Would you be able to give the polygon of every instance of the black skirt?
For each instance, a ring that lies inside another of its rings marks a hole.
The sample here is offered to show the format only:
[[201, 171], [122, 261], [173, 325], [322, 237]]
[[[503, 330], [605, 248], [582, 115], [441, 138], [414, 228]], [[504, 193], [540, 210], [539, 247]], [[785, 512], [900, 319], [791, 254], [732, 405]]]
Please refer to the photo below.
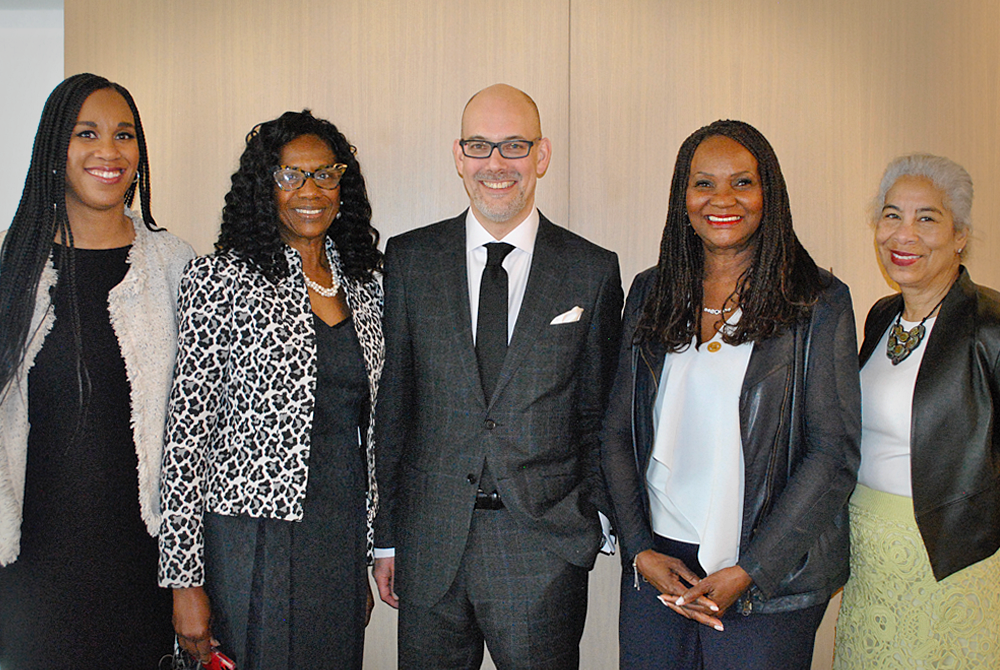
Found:
[[317, 342], [317, 373], [316, 402], [310, 448], [308, 480], [303, 519], [299, 522], [205, 514], [205, 544], [206, 589], [213, 604], [213, 631], [224, 653], [233, 658], [241, 670], [361, 669], [362, 665], [367, 588], [366, 541], [366, 460], [360, 438], [368, 408], [368, 384], [361, 350], [350, 318], [332, 327], [314, 317]]

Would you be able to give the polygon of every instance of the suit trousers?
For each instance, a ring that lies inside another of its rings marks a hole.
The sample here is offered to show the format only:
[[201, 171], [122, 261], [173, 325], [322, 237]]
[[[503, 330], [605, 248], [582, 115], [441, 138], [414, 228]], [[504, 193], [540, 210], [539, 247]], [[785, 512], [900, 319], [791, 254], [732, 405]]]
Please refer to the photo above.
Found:
[[413, 603], [401, 598], [399, 614], [399, 668], [403, 670], [478, 669], [482, 665], [484, 641], [498, 670], [571, 670], [579, 667], [579, 646], [586, 616], [588, 581], [588, 571], [533, 543], [517, 526], [509, 510], [475, 510], [465, 550], [455, 579], [445, 596], [437, 604]]
[[[640, 590], [635, 589], [633, 568], [629, 567], [622, 574], [619, 626], [620, 664], [621, 670], [793, 670], [810, 670], [816, 633], [826, 611], [827, 603], [789, 612], [763, 614], [755, 612], [745, 616], [733, 606], [721, 618], [725, 630], [721, 632], [675, 613], [658, 600], [659, 590], [640, 578]], [[695, 574], [705, 574], [697, 560], [697, 546], [654, 536], [654, 550], [682, 559]]]

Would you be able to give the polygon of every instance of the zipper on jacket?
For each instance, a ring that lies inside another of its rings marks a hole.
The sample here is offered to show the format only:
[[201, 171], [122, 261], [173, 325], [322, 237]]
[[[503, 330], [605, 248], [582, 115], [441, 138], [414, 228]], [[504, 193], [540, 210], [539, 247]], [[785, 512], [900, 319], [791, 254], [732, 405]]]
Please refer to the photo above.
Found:
[[[762, 503], [761, 508], [753, 527], [751, 535], [756, 533], [761, 518], [770, 512], [770, 504], [773, 497], [773, 484], [776, 460], [778, 455], [778, 445], [781, 435], [791, 429], [787, 425], [784, 431], [778, 431], [774, 444], [772, 444], [771, 454], [764, 482], [766, 496]], [[789, 384], [790, 380], [786, 375], [785, 389], [785, 393], [780, 411], [783, 417], [785, 414], [785, 409], [792, 400], [790, 398], [792, 391]], [[793, 379], [795, 375], [795, 366], [793, 363], [790, 375]], [[791, 411], [789, 411], [789, 422], [791, 422]]]

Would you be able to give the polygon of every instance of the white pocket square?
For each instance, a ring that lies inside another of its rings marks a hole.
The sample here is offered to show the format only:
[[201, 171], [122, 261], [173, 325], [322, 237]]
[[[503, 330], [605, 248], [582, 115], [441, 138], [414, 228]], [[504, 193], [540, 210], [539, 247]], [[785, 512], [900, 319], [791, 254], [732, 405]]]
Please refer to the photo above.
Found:
[[550, 325], [554, 325], [571, 323], [579, 321], [583, 313], [584, 309], [578, 305], [568, 311], [555, 317], [550, 323]]

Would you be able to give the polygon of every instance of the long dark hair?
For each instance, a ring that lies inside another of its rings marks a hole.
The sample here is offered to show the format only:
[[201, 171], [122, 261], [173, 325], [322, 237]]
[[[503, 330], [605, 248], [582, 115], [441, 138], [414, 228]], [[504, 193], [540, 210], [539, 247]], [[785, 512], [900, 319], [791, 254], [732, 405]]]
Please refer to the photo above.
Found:
[[133, 115], [139, 151], [138, 179], [126, 191], [125, 206], [131, 206], [137, 190], [140, 196], [142, 215], [147, 229], [158, 230], [150, 211], [149, 166], [144, 132], [135, 102], [126, 88], [97, 75], [84, 73], [68, 77], [54, 89], [46, 101], [35, 136], [31, 160], [20, 203], [4, 240], [0, 265], [0, 397], [8, 391], [23, 359], [32, 319], [40, 276], [53, 250], [53, 242], [58, 238], [63, 242], [58, 283], [69, 288], [74, 347], [82, 416], [89, 397], [88, 375], [81, 357], [82, 342], [76, 292], [75, 253], [65, 200], [67, 155], [72, 132], [84, 102], [95, 90], [114, 89], [125, 99]]
[[637, 341], [660, 341], [671, 353], [686, 349], [699, 331], [703, 304], [704, 250], [701, 240], [688, 223], [686, 197], [692, 159], [696, 149], [707, 137], [727, 136], [746, 148], [757, 161], [764, 206], [751, 263], [739, 279], [735, 291], [742, 313], [739, 323], [731, 332], [723, 331], [723, 340], [730, 344], [763, 341], [780, 333], [784, 328], [807, 315], [824, 285], [817, 266], [794, 233], [786, 185], [774, 150], [764, 136], [752, 126], [740, 121], [720, 120], [698, 130], [685, 140], [679, 150], [672, 179], [667, 218], [661, 242], [657, 276], [652, 292], [646, 301], [636, 334]]
[[272, 176], [273, 169], [279, 164], [281, 151], [286, 144], [301, 136], [316, 135], [328, 145], [338, 160], [348, 166], [340, 182], [340, 217], [326, 232], [338, 250], [344, 275], [362, 281], [370, 279], [373, 272], [381, 268], [383, 254], [377, 249], [379, 234], [371, 224], [371, 210], [364, 179], [353, 147], [333, 123], [313, 116], [309, 109], [300, 112], [288, 111], [276, 119], [257, 125], [247, 136], [245, 149], [240, 159], [239, 168], [231, 177], [231, 189], [225, 198], [220, 234], [215, 246], [219, 252], [232, 251], [273, 282], [288, 277], [290, 273], [284, 251], [286, 245], [280, 237], [275, 194], [276, 186]]

